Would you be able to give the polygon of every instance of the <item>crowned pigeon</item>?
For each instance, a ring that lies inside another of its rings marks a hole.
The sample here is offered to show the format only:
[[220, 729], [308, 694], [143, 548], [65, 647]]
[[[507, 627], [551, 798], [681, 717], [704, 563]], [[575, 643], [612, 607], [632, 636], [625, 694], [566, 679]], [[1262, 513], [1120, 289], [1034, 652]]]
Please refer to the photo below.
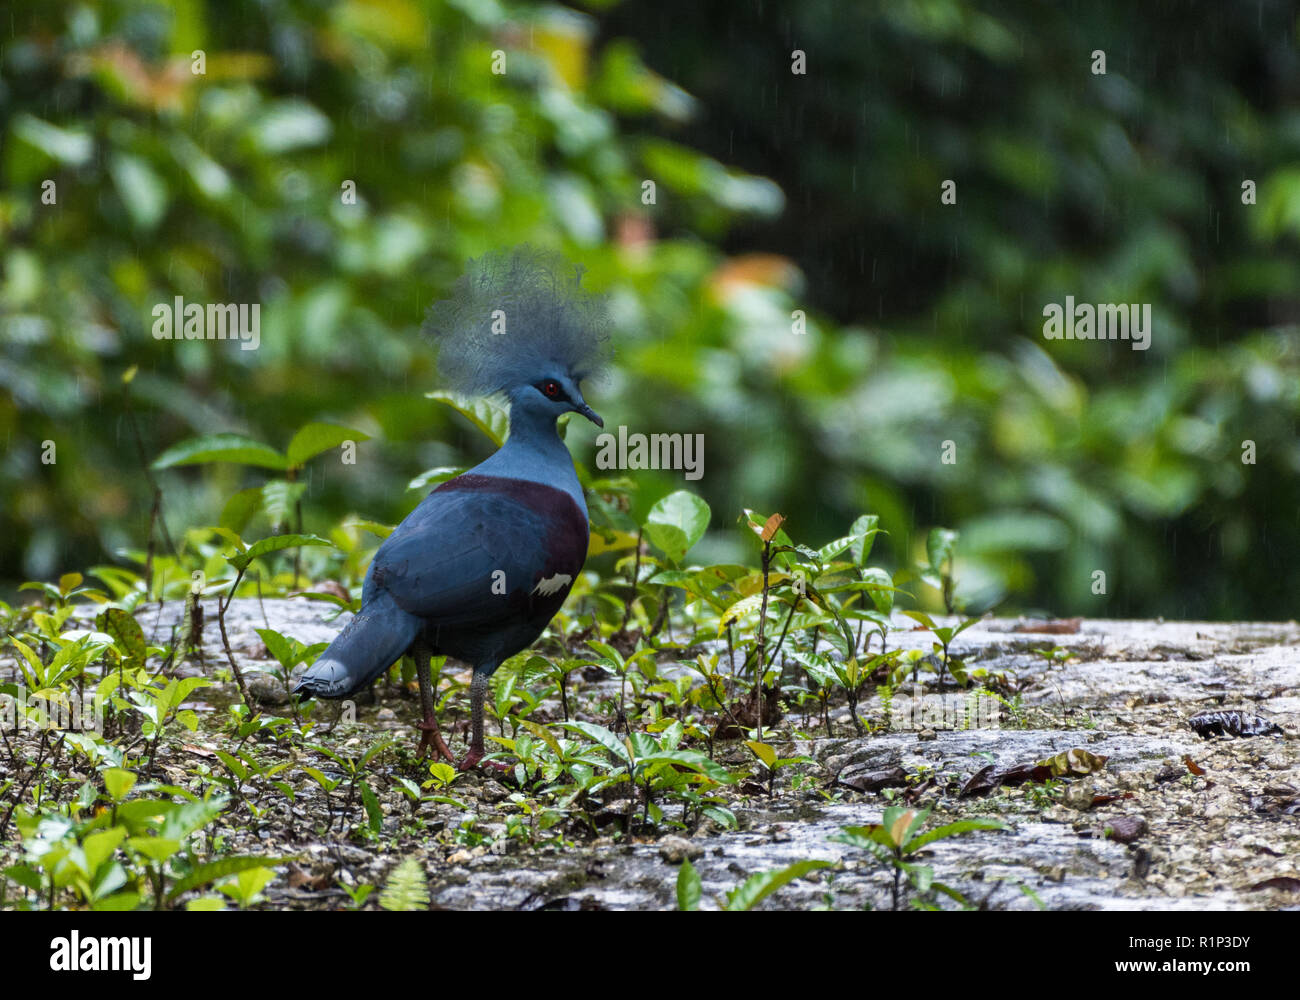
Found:
[[502, 447], [481, 464], [435, 488], [393, 531], [376, 552], [364, 581], [361, 609], [301, 678], [294, 691], [325, 698], [341, 699], [368, 685], [408, 651], [415, 658], [423, 712], [421, 750], [453, 760], [435, 720], [430, 657], [443, 654], [472, 665], [470, 746], [459, 768], [473, 768], [484, 756], [484, 700], [490, 676], [503, 661], [532, 644], [559, 610], [584, 564], [589, 538], [587, 507], [571, 456], [557, 431], [557, 417], [574, 410], [603, 428], [603, 421], [585, 401], [578, 385], [604, 362], [608, 340], [605, 303], [579, 287], [581, 272], [553, 255], [524, 248], [473, 261], [448, 300], [434, 305], [427, 327], [439, 342], [439, 371], [453, 390], [468, 396], [503, 394], [510, 406], [509, 435]]

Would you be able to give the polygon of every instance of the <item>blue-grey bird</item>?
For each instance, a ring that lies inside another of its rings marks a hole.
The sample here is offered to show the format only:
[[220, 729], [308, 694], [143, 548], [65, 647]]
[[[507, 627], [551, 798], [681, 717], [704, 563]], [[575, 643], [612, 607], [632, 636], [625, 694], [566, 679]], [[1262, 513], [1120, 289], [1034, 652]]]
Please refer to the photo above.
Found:
[[604, 301], [580, 288], [581, 272], [557, 256], [526, 248], [473, 260], [448, 300], [433, 306], [427, 327], [439, 342], [438, 368], [451, 389], [468, 396], [501, 394], [509, 401], [510, 427], [506, 443], [483, 463], [435, 488], [379, 547], [364, 580], [361, 609], [295, 686], [296, 691], [326, 698], [344, 698], [373, 681], [408, 651], [415, 657], [423, 712], [421, 756], [430, 749], [452, 761], [434, 716], [430, 656], [444, 654], [472, 665], [470, 749], [459, 767], [471, 768], [483, 758], [483, 708], [489, 677], [505, 659], [533, 644], [562, 605], [585, 562], [589, 533], [587, 507], [571, 456], [557, 431], [557, 417], [573, 410], [603, 428], [603, 420], [586, 403], [579, 384], [604, 363], [609, 339]]

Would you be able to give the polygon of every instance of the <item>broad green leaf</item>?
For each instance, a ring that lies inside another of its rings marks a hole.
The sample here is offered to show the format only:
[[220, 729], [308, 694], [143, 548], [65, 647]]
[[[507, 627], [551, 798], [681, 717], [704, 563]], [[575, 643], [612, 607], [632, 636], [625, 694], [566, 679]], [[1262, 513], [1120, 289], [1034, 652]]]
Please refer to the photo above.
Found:
[[711, 759], [704, 753], [697, 751], [675, 749], [671, 750], [662, 750], [638, 756], [637, 764], [651, 764], [659, 762], [665, 762], [690, 768], [703, 774], [718, 783], [727, 784], [734, 780], [724, 767]]
[[127, 830], [120, 825], [88, 835], [82, 842], [82, 847], [86, 861], [86, 875], [93, 877], [100, 865], [110, 857], [116, 848], [126, 836]]
[[319, 770], [313, 767], [305, 766], [302, 770], [328, 792], [338, 785], [341, 779], [330, 779]]
[[291, 523], [294, 518], [296, 507], [306, 492], [307, 483], [301, 481], [291, 482], [284, 480], [273, 480], [264, 484], [261, 490], [261, 504], [271, 523], [276, 530]]
[[252, 545], [245, 552], [225, 557], [237, 569], [244, 569], [254, 560], [269, 553], [289, 548], [305, 546], [320, 546], [333, 547], [333, 543], [328, 540], [314, 535], [298, 534], [283, 534], [262, 539]]
[[118, 911], [118, 912], [135, 910], [140, 905], [141, 897], [139, 893], [132, 891], [126, 891], [93, 901], [91, 908], [96, 911]]
[[878, 525], [879, 518], [875, 515], [862, 515], [853, 522], [850, 529], [850, 534], [858, 540], [850, 545], [850, 554], [855, 564], [860, 567], [864, 566], [870, 554], [873, 544], [875, 535], [880, 532]]
[[735, 815], [728, 809], [721, 806], [711, 805], [705, 807], [702, 811], [703, 815], [711, 819], [721, 827], [725, 829], [738, 830], [738, 821]]
[[933, 881], [933, 869], [927, 865], [903, 862], [897, 862], [899, 868], [908, 875], [912, 884], [918, 893], [925, 894], [929, 892]]
[[889, 838], [889, 834], [880, 823], [866, 826], [844, 827], [835, 833], [830, 835], [828, 839], [837, 842], [844, 843], [857, 848], [877, 853], [882, 849], [888, 852], [894, 846]]
[[40, 891], [42, 887], [42, 877], [39, 871], [26, 864], [16, 864], [5, 868], [1, 874], [28, 889], [32, 891]]
[[180, 844], [178, 840], [154, 836], [137, 836], [130, 838], [127, 842], [130, 848], [156, 862], [166, 861], [179, 850]]
[[457, 779], [458, 773], [454, 767], [447, 763], [439, 761], [431, 764], [429, 768], [429, 772], [436, 787], [443, 788], [450, 786]]
[[136, 619], [129, 612], [111, 607], [99, 615], [96, 620], [97, 629], [112, 637], [117, 650], [132, 664], [143, 664], [146, 656], [146, 642], [142, 628]]
[[263, 503], [264, 487], [251, 487], [232, 494], [223, 506], [219, 520], [221, 526], [235, 533], [241, 533], [261, 508]]
[[588, 558], [612, 551], [622, 551], [634, 548], [637, 543], [637, 537], [634, 533], [615, 530], [607, 530], [593, 529], [589, 537]]
[[118, 768], [109, 768], [104, 771], [103, 775], [106, 791], [110, 798], [116, 802], [120, 802], [129, 792], [136, 782], [137, 776], [132, 772]]
[[904, 616], [911, 618], [924, 626], [931, 631], [935, 631], [937, 626], [931, 616], [924, 612], [912, 610], [903, 611]]
[[167, 895], [168, 900], [174, 900], [183, 893], [208, 884], [219, 879], [248, 870], [273, 866], [284, 863], [290, 859], [264, 856], [246, 856], [225, 858], [201, 864], [186, 876], [174, 883]]
[[608, 644], [595, 640], [588, 640], [587, 645], [603, 659], [613, 666], [617, 670], [623, 670], [625, 663], [622, 654]]
[[153, 462], [152, 469], [164, 469], [178, 466], [224, 462], [230, 462], [283, 471], [288, 465], [286, 458], [273, 448], [247, 437], [231, 433], [218, 433], [188, 439], [168, 449]]
[[429, 469], [417, 476], [408, 483], [408, 489], [423, 489], [433, 485], [435, 486], [459, 475], [466, 471], [464, 467], [452, 467], [444, 466]]
[[359, 786], [364, 806], [368, 819], [368, 826], [373, 834], [378, 835], [382, 829], [383, 813], [377, 798], [367, 782], [361, 779]]
[[566, 728], [580, 733], [597, 742], [615, 756], [618, 761], [625, 764], [630, 763], [631, 759], [627, 748], [613, 732], [601, 726], [584, 722], [559, 723], [562, 728]]
[[44, 687], [45, 668], [40, 658], [33, 649], [15, 636], [10, 635], [8, 640], [19, 652], [21, 658], [16, 661], [26, 684], [29, 689], [39, 689]]
[[757, 612], [761, 610], [763, 598], [761, 592], [741, 599], [730, 606], [719, 620], [718, 632], [720, 636], [725, 630], [727, 625], [744, 617], [753, 612]]
[[856, 535], [848, 535], [835, 540], [822, 546], [813, 552], [813, 557], [815, 561], [823, 565], [832, 561], [843, 552], [851, 548], [855, 541], [859, 540]]
[[557, 757], [564, 757], [560, 744], [547, 726], [525, 719], [521, 723], [528, 731], [544, 741]]
[[299, 467], [313, 457], [333, 448], [339, 447], [346, 441], [368, 441], [370, 436], [358, 430], [332, 424], [314, 422], [304, 425], [293, 437], [286, 448], [286, 457], [289, 467]]
[[900, 806], [892, 806], [883, 811], [881, 825], [889, 836], [891, 845], [900, 847], [908, 842], [929, 816], [930, 809], [915, 810]]
[[776, 752], [774, 748], [767, 744], [755, 741], [746, 741], [746, 744], [770, 770], [776, 759]]
[[258, 901], [258, 893], [275, 877], [275, 873], [268, 867], [256, 867], [240, 871], [233, 881], [217, 886], [220, 890], [235, 900], [242, 906], [248, 906]]
[[508, 434], [509, 426], [508, 410], [502, 405], [491, 399], [485, 398], [472, 399], [455, 393], [440, 390], [424, 394], [428, 398], [440, 402], [455, 410], [476, 426], [499, 447], [503, 444]]
[[886, 615], [892, 613], [895, 600], [894, 596], [896, 589], [893, 585], [893, 581], [889, 574], [883, 569], [872, 567], [862, 571], [862, 582], [868, 586], [873, 603], [879, 612]]
[[344, 522], [344, 527], [355, 528], [368, 532], [381, 539], [387, 539], [396, 526], [365, 519], [354, 519], [350, 518]]
[[743, 911], [750, 910], [780, 888], [812, 871], [829, 867], [833, 862], [822, 860], [810, 859], [798, 862], [779, 871], [758, 873], [750, 877], [737, 889], [729, 895], [726, 910], [731, 911]]
[[173, 802], [153, 799], [137, 799], [118, 805], [115, 810], [118, 822], [126, 824], [129, 830], [143, 829], [160, 817], [164, 817], [177, 808], [177, 804]]
[[262, 639], [271, 655], [286, 669], [292, 669], [296, 664], [298, 657], [296, 644], [290, 639], [284, 636], [274, 629], [258, 627], [254, 629]]
[[649, 541], [666, 554], [674, 562], [680, 562], [705, 533], [711, 517], [710, 508], [705, 501], [689, 491], [681, 490], [664, 497], [653, 506], [644, 525], [644, 532]]
[[909, 840], [903, 848], [903, 854], [910, 854], [935, 841], [977, 830], [1005, 830], [1010, 828], [1007, 824], [999, 820], [990, 818], [975, 818], [955, 822], [931, 829]]
[[941, 570], [947, 562], [953, 559], [958, 539], [958, 532], [950, 529], [940, 528], [933, 528], [927, 536], [927, 555], [931, 568], [937, 571]]
[[214, 752], [223, 765], [242, 783], [248, 777], [249, 771], [246, 765], [237, 757], [225, 751], [218, 749]]
[[208, 680], [203, 677], [190, 677], [192, 678], [174, 679], [168, 684], [163, 693], [159, 698], [159, 704], [165, 716], [173, 711], [180, 705], [196, 690], [200, 688], [210, 686]]
[[676, 894], [679, 911], [697, 911], [702, 893], [701, 879], [691, 863], [688, 859], [683, 861], [678, 876], [676, 884]]

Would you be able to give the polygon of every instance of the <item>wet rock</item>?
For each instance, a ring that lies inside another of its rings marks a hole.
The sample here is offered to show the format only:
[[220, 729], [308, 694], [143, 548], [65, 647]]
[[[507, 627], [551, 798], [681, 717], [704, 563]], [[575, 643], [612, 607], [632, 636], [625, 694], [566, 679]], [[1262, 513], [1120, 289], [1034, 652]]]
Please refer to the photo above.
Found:
[[873, 768], [868, 765], [855, 765], [846, 768], [841, 772], [836, 780], [839, 785], [864, 793], [877, 792], [885, 788], [907, 786], [908, 774], [902, 767], [896, 766], [881, 769]]
[[1082, 781], [1067, 785], [1063, 794], [1063, 803], [1070, 808], [1080, 811], [1087, 811], [1093, 807], [1095, 794], [1092, 782]]
[[1148, 824], [1144, 818], [1137, 816], [1122, 816], [1108, 822], [1105, 833], [1107, 838], [1123, 844], [1129, 844], [1144, 836], [1148, 831]]
[[270, 706], [278, 706], [287, 704], [290, 699], [289, 695], [284, 686], [278, 679], [268, 674], [258, 672], [246, 676], [246, 680], [250, 696], [260, 704]]
[[[1005, 621], [985, 621], [963, 633], [962, 655], [1017, 683], [1020, 700], [992, 723], [963, 730], [929, 726], [935, 738], [918, 741], [916, 729], [885, 729], [852, 739], [842, 696], [830, 708], [836, 738], [800, 740], [791, 755], [808, 754], [820, 767], [799, 772], [824, 779], [928, 768], [932, 777], [911, 806], [934, 809], [933, 826], [991, 812], [1012, 824], [1012, 831], [952, 838], [928, 845], [925, 862], [942, 881], [981, 901], [992, 884], [1030, 886], [1049, 909], [1264, 909], [1294, 903], [1300, 896], [1282, 886], [1247, 891], [1254, 885], [1298, 875], [1290, 861], [1300, 800], [1300, 742], [1266, 738], [1204, 740], [1180, 720], [1241, 705], [1258, 706], [1289, 732], [1300, 727], [1300, 625], [1196, 624], [1084, 620], [1077, 634], [1015, 635]], [[365, 777], [387, 811], [386, 833], [404, 838], [398, 849], [420, 855], [436, 879], [435, 904], [452, 909], [508, 909], [522, 905], [570, 908], [591, 901], [608, 909], [675, 908], [674, 877], [654, 843], [640, 839], [641, 803], [609, 791], [595, 815], [603, 836], [575, 823], [545, 834], [538, 849], [513, 836], [507, 854], [445, 846], [450, 831], [469, 823], [485, 844], [503, 841], [507, 790], [485, 775], [467, 775], [447, 792], [466, 806], [413, 804], [391, 793], [398, 774], [418, 783], [426, 777], [387, 754], [373, 762]], [[844, 826], [879, 823], [886, 801], [854, 795], [838, 802], [825, 799], [826, 780], [796, 795], [740, 797], [727, 785], [723, 804], [737, 815], [738, 832], [702, 818], [686, 843], [704, 851], [698, 862], [705, 909], [749, 876], [811, 857], [841, 862], [833, 892], [835, 908], [888, 905], [888, 884], [862, 852], [829, 839]], [[359, 799], [346, 806], [346, 785], [328, 797], [294, 767], [281, 773], [297, 791], [295, 804], [263, 791], [263, 822], [215, 823], [233, 852], [297, 857], [307, 878], [330, 870], [346, 885], [383, 885], [392, 858], [390, 843], [352, 838], [367, 822]], [[409, 720], [415, 701], [382, 681], [375, 688], [379, 704], [357, 697], [356, 720], [333, 728], [337, 704], [318, 705], [313, 739], [356, 758], [398, 720]], [[990, 763], [994, 775], [1086, 746], [1110, 757], [1100, 774], [1055, 777], [1050, 793], [1037, 781], [991, 790], [987, 799], [957, 799], [958, 780]], [[321, 601], [266, 600], [271, 626], [305, 643], [328, 641], [351, 619]], [[601, 697], [617, 702], [620, 681], [593, 668], [591, 680], [570, 674], [570, 718], [610, 725]], [[238, 599], [226, 613], [231, 642], [242, 662], [265, 622], [257, 600]], [[798, 879], [766, 901], [765, 909], [809, 909], [825, 902], [825, 886]], [[285, 905], [339, 908], [348, 904], [334, 886], [313, 890], [303, 883]], [[165, 642], [181, 610], [170, 604], [144, 622], [151, 643]], [[1047, 670], [1031, 651], [1051, 643], [1069, 650], [1071, 657]], [[1019, 892], [994, 895], [991, 907], [1030, 910], [1036, 903]], [[928, 652], [933, 636], [899, 631], [890, 644]], [[339, 766], [304, 746], [300, 762], [337, 778]], [[230, 684], [202, 691], [202, 699], [220, 707], [239, 700]], [[1135, 820], [1150, 827], [1133, 844], [1107, 838]], [[867, 686], [858, 714], [882, 718], [879, 697]], [[531, 717], [548, 723], [560, 718], [558, 700], [549, 699]], [[743, 748], [719, 747], [721, 763], [739, 769]], [[172, 779], [175, 761], [163, 745], [156, 774]], [[260, 761], [271, 762], [275, 740], [250, 743]], [[913, 697], [954, 697], [923, 683]], [[620, 833], [629, 804], [636, 843]], [[658, 800], [673, 822], [680, 816], [678, 803]], [[818, 738], [826, 731], [815, 717], [802, 727]], [[604, 877], [569, 878], [596, 864]], [[185, 748], [182, 771], [203, 756]], [[1085, 783], [1095, 782], [1088, 812], [1083, 812]], [[1205, 775], [1190, 774], [1183, 756], [1191, 755]], [[665, 676], [675, 667], [666, 656], [658, 664]], [[896, 719], [907, 691], [898, 689]], [[209, 655], [208, 670], [225, 661]]]
[[479, 792], [479, 798], [484, 802], [490, 804], [496, 804], [507, 800], [512, 792], [510, 788], [490, 777], [485, 777]]
[[658, 852], [661, 858], [668, 864], [679, 865], [688, 860], [694, 860], [704, 854], [704, 848], [698, 844], [679, 836], [667, 836], [660, 840], [658, 846]]

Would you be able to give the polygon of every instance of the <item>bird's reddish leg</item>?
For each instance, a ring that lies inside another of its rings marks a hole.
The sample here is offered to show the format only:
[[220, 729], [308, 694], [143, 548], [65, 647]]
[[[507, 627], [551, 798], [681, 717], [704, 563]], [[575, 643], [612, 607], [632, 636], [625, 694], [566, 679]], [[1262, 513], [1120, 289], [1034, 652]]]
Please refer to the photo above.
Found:
[[430, 662], [432, 652], [422, 643], [418, 643], [413, 649], [423, 714], [423, 720], [416, 725], [422, 732], [418, 754], [422, 759], [432, 747], [436, 756], [454, 764], [454, 758], [441, 735], [435, 715]]
[[474, 670], [470, 691], [471, 697], [471, 737], [469, 750], [457, 765], [458, 769], [462, 771], [470, 770], [482, 762], [500, 772], [504, 773], [509, 771], [509, 767], [503, 763], [495, 761], [482, 761], [485, 754], [484, 741], [484, 701], [489, 682], [489, 674]]

